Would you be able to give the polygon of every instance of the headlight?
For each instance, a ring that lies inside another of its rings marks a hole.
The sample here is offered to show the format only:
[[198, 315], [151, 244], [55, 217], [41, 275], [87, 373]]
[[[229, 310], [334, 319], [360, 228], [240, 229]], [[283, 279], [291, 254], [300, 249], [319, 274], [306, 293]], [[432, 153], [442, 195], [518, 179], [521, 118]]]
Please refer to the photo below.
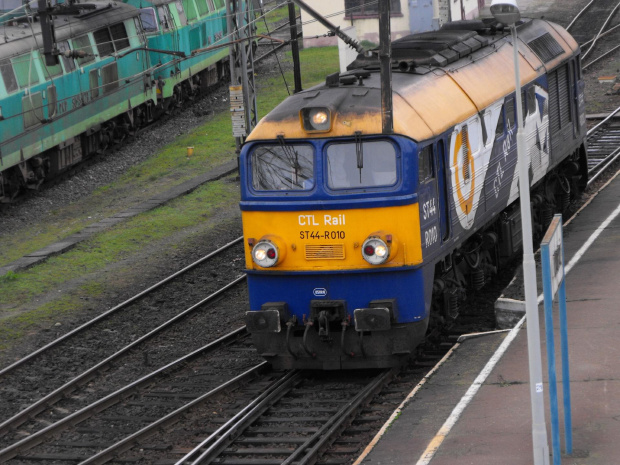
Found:
[[301, 117], [304, 130], [314, 132], [325, 132], [330, 130], [331, 126], [331, 113], [329, 109], [325, 107], [316, 107], [312, 108], [305, 108], [301, 110]]
[[279, 256], [278, 249], [275, 244], [268, 240], [261, 240], [256, 244], [252, 250], [252, 257], [254, 262], [259, 266], [265, 268], [271, 267], [275, 265], [278, 261]]
[[373, 265], [377, 265], [385, 263], [388, 259], [390, 255], [390, 247], [382, 239], [375, 237], [370, 237], [363, 243], [362, 250], [363, 258], [369, 263]]

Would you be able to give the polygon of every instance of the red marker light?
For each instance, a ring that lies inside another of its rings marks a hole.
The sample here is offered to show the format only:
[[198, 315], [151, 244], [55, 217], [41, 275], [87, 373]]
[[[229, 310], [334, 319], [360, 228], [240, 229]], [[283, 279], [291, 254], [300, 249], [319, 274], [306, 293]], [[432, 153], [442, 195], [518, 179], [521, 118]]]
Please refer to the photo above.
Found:
[[371, 245], [367, 245], [364, 249], [364, 253], [365, 255], [370, 256], [374, 255], [375, 251], [374, 247]]
[[271, 248], [269, 249], [268, 249], [266, 253], [268, 258], [272, 259], [276, 258], [276, 253], [275, 249]]

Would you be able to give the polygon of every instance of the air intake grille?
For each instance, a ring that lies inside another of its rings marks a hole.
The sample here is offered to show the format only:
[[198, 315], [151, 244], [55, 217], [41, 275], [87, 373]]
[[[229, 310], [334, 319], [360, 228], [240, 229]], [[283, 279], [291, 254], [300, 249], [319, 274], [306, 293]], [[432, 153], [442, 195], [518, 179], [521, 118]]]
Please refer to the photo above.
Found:
[[545, 64], [565, 52], [564, 50], [560, 45], [549, 33], [546, 33], [541, 36], [527, 43], [528, 45]]
[[330, 244], [328, 245], [305, 245], [305, 254], [306, 260], [320, 260], [324, 259], [341, 260], [345, 259], [344, 244]]

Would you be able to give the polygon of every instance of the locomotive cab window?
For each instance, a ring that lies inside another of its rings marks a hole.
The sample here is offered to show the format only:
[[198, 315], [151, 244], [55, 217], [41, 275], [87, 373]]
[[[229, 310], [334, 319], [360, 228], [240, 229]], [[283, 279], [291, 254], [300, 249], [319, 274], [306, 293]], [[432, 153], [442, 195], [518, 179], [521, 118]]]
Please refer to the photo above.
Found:
[[499, 115], [496, 128], [495, 133], [496, 138], [502, 137], [504, 134], [504, 105], [502, 105]]
[[251, 156], [252, 178], [252, 188], [258, 191], [311, 190], [314, 186], [314, 152], [312, 147], [308, 145], [298, 145], [278, 144], [276, 145], [262, 145], [255, 148]]
[[107, 27], [95, 31], [93, 34], [97, 47], [99, 56], [101, 58], [112, 55], [114, 52], [114, 48], [111, 37], [110, 33]]
[[83, 36], [78, 37], [72, 41], [73, 44], [72, 49], [78, 51], [83, 51], [86, 55], [85, 57], [76, 59], [79, 67], [94, 60], [95, 59], [93, 51], [90, 40], [87, 34]]
[[[179, 19], [180, 23], [179, 27], [187, 25], [188, 20], [187, 19], [183, 4], [181, 0], [176, 0], [173, 5], [176, 5], [176, 9]], [[170, 3], [171, 12], [174, 7]]]
[[536, 87], [532, 86], [527, 90], [527, 115], [531, 115], [535, 114], [536, 110], [536, 99], [535, 88]]
[[423, 183], [430, 180], [434, 177], [433, 163], [432, 154], [432, 146], [429, 145], [420, 150], [418, 157], [418, 163], [419, 183]]
[[168, 30], [171, 29], [171, 22], [170, 18], [169, 13], [165, 7], [160, 5], [157, 9], [159, 17], [160, 22], [164, 30]]
[[17, 82], [21, 88], [27, 87], [39, 83], [39, 77], [34, 60], [33, 54], [31, 53], [26, 55], [22, 55], [11, 60], [14, 68], [17, 79]]
[[507, 100], [504, 107], [505, 111], [506, 125], [507, 129], [514, 128], [516, 120], [515, 113], [515, 102], [512, 98]]
[[332, 189], [342, 189], [376, 187], [386, 187], [396, 184], [397, 178], [397, 155], [394, 146], [386, 141], [355, 141], [357, 142], [332, 144], [327, 147], [327, 179], [328, 187]]
[[40, 55], [40, 62], [41, 66], [44, 71], [44, 76], [46, 80], [62, 75], [63, 71], [59, 61], [56, 65], [49, 66], [45, 64], [45, 59], [41, 50]]
[[4, 84], [7, 95], [8, 94], [18, 90], [18, 85], [17, 80], [14, 73], [12, 64], [9, 60], [0, 61], [0, 75]]
[[63, 53], [70, 49], [68, 41], [62, 41], [57, 44], [58, 48], [61, 53], [60, 57], [64, 66], [65, 72], [69, 73], [76, 69], [75, 63], [72, 58], [65, 56]]
[[117, 52], [126, 48], [130, 47], [130, 43], [125, 24], [121, 22], [110, 26], [110, 31], [113, 39], [114, 47]]
[[146, 32], [156, 32], [158, 29], [158, 27], [155, 13], [154, 8], [141, 8], [140, 11], [140, 18], [143, 30]]

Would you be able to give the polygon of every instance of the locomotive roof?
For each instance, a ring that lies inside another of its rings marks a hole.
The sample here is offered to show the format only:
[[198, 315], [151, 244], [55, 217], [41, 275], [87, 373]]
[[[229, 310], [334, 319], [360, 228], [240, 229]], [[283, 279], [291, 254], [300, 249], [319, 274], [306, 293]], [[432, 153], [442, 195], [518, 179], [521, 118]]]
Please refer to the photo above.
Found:
[[[512, 38], [508, 32], [497, 32], [487, 23], [480, 29], [481, 22], [451, 22], [441, 31], [411, 35], [395, 42], [392, 78], [394, 131], [420, 141], [437, 136], [514, 91], [514, 76]], [[288, 138], [328, 137], [351, 136], [357, 131], [367, 134], [381, 134], [381, 119], [380, 78], [377, 62], [360, 57], [353, 63], [361, 67], [342, 74], [331, 75], [325, 83], [289, 97], [260, 121], [247, 140], [274, 139], [278, 134]], [[526, 20], [518, 28], [518, 46], [521, 84], [526, 84], [568, 59], [579, 50], [578, 44], [563, 28], [547, 20]], [[308, 134], [301, 128], [299, 110], [308, 107], [329, 107], [332, 111], [333, 121], [330, 133]]]
[[[56, 41], [59, 42], [82, 35], [87, 32], [92, 31], [104, 26], [114, 24], [136, 16], [140, 14], [135, 7], [119, 2], [110, 2], [93, 1], [81, 4], [86, 8], [75, 14], [54, 16], [54, 22]], [[43, 46], [40, 23], [36, 14], [32, 23], [32, 30], [29, 22], [25, 19], [18, 21], [13, 19], [0, 26], [0, 60], [23, 54], [33, 49], [39, 49]]]

